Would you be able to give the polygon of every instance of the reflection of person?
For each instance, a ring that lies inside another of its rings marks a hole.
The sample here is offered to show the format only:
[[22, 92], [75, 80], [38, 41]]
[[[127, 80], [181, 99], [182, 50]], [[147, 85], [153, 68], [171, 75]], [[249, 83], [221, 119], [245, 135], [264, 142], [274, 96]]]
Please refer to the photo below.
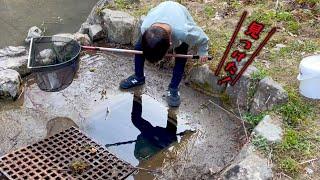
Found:
[[[134, 50], [143, 51], [143, 55], [135, 55], [135, 73], [120, 83], [120, 87], [123, 89], [128, 89], [145, 83], [144, 68], [144, 63], [145, 59], [152, 63], [157, 62], [163, 58], [169, 49], [173, 49], [178, 54], [187, 54], [189, 49], [197, 49], [198, 54], [202, 62], [206, 61], [208, 58], [208, 43], [209, 39], [202, 29], [198, 26], [196, 24], [187, 9], [182, 5], [176, 2], [170, 1], [166, 1], [161, 3], [156, 7], [149, 11], [148, 15], [145, 17], [141, 27], [142, 37], [139, 38]], [[167, 101], [169, 106], [176, 107], [180, 105], [179, 85], [182, 79], [187, 59], [183, 58], [176, 58], [171, 82], [169, 85], [168, 90]]]
[[133, 101], [132, 113], [131, 115], [132, 121], [136, 128], [140, 130], [141, 134], [137, 136], [134, 153], [135, 157], [139, 160], [143, 160], [146, 159], [172, 144], [172, 143], [177, 141], [177, 120], [176, 115], [172, 115], [171, 110], [169, 108], [167, 124], [165, 128], [157, 126], [155, 127], [149, 122], [142, 118], [142, 101], [141, 96], [135, 97]]

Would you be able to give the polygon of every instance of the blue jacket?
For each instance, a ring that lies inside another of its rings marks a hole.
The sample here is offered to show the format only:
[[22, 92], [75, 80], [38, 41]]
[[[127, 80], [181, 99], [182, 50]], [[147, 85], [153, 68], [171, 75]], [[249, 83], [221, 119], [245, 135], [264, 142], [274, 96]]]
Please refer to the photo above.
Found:
[[172, 29], [172, 42], [173, 48], [177, 47], [183, 42], [187, 43], [191, 49], [198, 49], [198, 55], [208, 55], [208, 44], [209, 38], [204, 32], [194, 21], [192, 17], [186, 8], [182, 5], [176, 2], [170, 1], [166, 1], [161, 3], [157, 6], [149, 11], [142, 24], [141, 29], [142, 35], [145, 30], [155, 23], [164, 23], [169, 25]]

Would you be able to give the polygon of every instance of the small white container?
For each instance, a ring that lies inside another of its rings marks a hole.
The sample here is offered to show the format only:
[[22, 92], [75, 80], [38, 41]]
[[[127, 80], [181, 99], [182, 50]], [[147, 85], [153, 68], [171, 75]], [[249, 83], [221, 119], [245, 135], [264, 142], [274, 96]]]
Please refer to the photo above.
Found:
[[299, 69], [299, 74], [297, 78], [300, 82], [300, 92], [303, 96], [314, 99], [320, 99], [320, 55], [313, 55], [315, 56], [310, 56], [303, 59], [300, 64]]

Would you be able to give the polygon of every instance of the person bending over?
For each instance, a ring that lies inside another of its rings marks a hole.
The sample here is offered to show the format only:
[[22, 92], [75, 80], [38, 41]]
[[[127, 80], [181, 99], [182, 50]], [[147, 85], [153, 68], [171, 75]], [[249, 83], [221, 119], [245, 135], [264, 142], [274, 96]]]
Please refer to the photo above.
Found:
[[[160, 3], [157, 7], [150, 10], [143, 22], [141, 28], [142, 37], [139, 38], [135, 46], [135, 50], [143, 51], [143, 55], [135, 55], [135, 73], [127, 78], [121, 81], [120, 88], [127, 89], [144, 84], [145, 83], [144, 64], [145, 59], [152, 63], [156, 63], [164, 57], [169, 49], [173, 49], [178, 54], [186, 54], [190, 48], [197, 49], [197, 52], [200, 57], [201, 62], [207, 61], [208, 57], [208, 44], [209, 38], [200, 27], [197, 26], [187, 9], [182, 5], [176, 2], [168, 1]], [[167, 101], [169, 106], [178, 107], [181, 103], [179, 91], [179, 85], [182, 79], [187, 59], [185, 58], [175, 58], [175, 64], [171, 81], [168, 87]]]

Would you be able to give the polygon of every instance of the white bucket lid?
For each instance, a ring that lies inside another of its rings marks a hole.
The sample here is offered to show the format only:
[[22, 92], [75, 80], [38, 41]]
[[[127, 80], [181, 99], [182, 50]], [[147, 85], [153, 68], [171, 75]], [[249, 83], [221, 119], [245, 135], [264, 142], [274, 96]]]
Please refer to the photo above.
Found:
[[314, 55], [312, 56], [311, 56], [304, 58], [303, 59], [300, 63], [299, 70], [300, 72], [297, 78], [301, 81], [302, 80], [318, 77], [320, 77], [320, 55]]

